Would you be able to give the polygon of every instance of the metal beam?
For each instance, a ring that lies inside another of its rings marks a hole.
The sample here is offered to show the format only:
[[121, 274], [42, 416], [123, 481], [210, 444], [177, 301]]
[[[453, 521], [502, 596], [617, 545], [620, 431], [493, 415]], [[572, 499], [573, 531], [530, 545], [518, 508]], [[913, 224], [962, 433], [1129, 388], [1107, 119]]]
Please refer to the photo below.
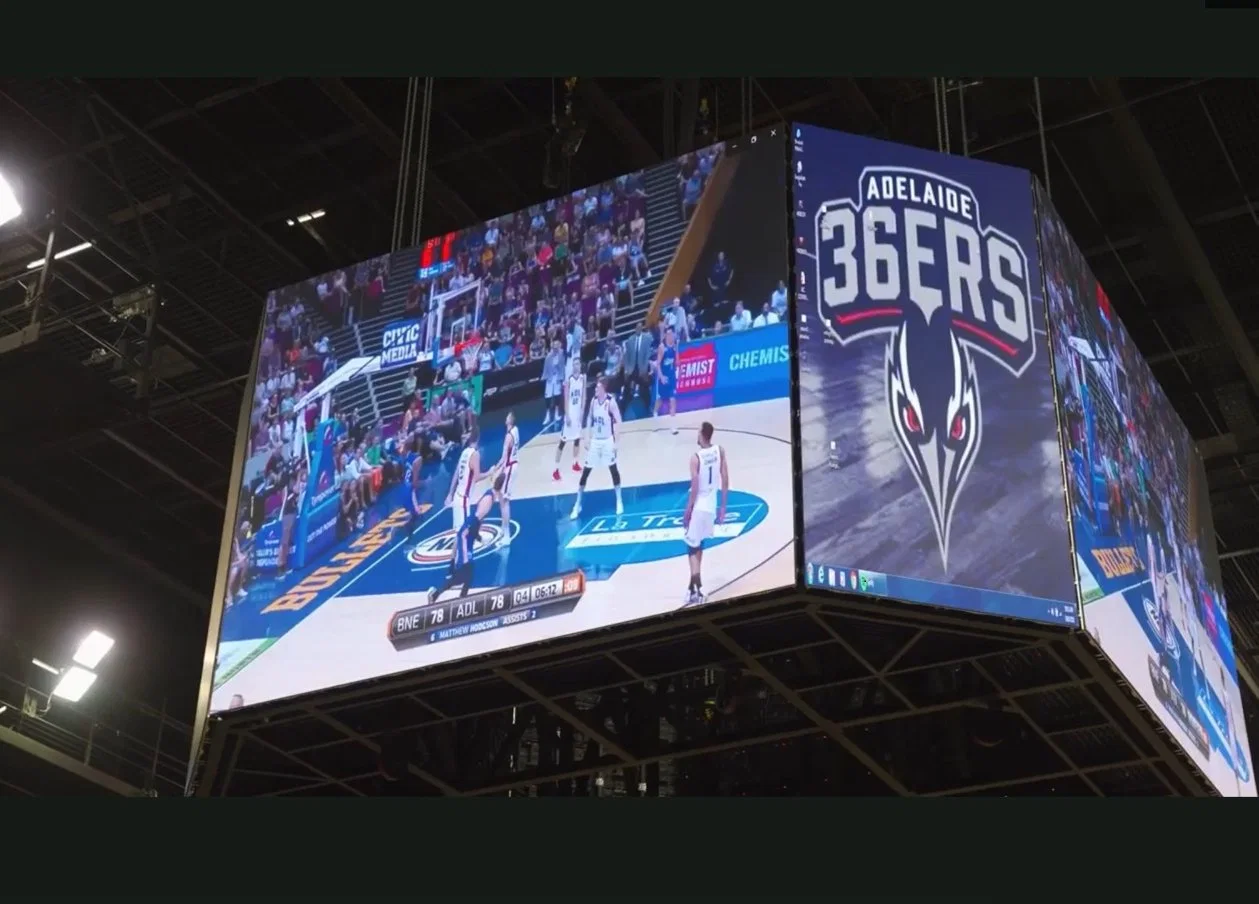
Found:
[[1190, 275], [1196, 283], [1219, 326], [1223, 341], [1231, 350], [1253, 391], [1259, 394], [1259, 356], [1247, 338], [1244, 328], [1229, 302], [1192, 225], [1184, 213], [1164, 172], [1130, 108], [1117, 79], [1112, 77], [1097, 80], [1096, 85], [1111, 114], [1113, 122], [1159, 213], [1181, 253]]
[[262, 245], [269, 249], [278, 259], [292, 265], [296, 277], [308, 274], [309, 266], [259, 227], [216, 191], [205, 181], [188, 168], [185, 162], [109, 102], [93, 87], [81, 79], [75, 77], [74, 82], [87, 92], [94, 101], [106, 110], [119, 122], [170, 164], [182, 168], [188, 181], [197, 193], [217, 207], [224, 213], [237, 222]]
[[[351, 120], [363, 124], [374, 143], [392, 160], [400, 160], [402, 152], [402, 141], [392, 128], [377, 116], [355, 91], [339, 78], [316, 78], [315, 83], [325, 95], [343, 111]], [[452, 189], [433, 172], [430, 166], [425, 185], [432, 190], [437, 201], [451, 213], [460, 217], [470, 224], [483, 219]]]
[[626, 115], [619, 106], [593, 78], [579, 78], [576, 89], [578, 95], [584, 100], [591, 112], [607, 126], [622, 144], [628, 148], [635, 167], [644, 167], [662, 160], [660, 152], [647, 140], [639, 129]]
[[138, 797], [143, 796], [140, 790], [95, 768], [6, 727], [0, 727], [0, 743], [6, 744], [42, 760], [47, 763], [120, 796], [129, 797]]
[[743, 666], [758, 677], [776, 693], [806, 717], [813, 721], [822, 732], [833, 740], [896, 793], [902, 796], [914, 796], [909, 789], [848, 736], [839, 725], [826, 718], [783, 682], [714, 623], [705, 619], [701, 625], [711, 637], [740, 661]]
[[250, 732], [241, 732], [243, 738], [262, 747], [307, 770], [313, 775], [323, 780], [324, 783], [338, 785], [355, 796], [367, 796], [362, 792], [349, 785], [345, 781], [340, 779], [304, 760]]
[[[186, 107], [182, 107], [157, 117], [143, 124], [142, 129], [148, 131], [188, 119], [202, 112], [253, 92], [283, 79], [276, 77], [265, 77], [256, 79], [249, 84], [219, 92]], [[125, 139], [125, 135], [119, 132], [113, 132], [88, 142], [75, 145], [68, 150], [45, 159], [39, 166], [38, 173], [50, 168], [63, 161], [87, 155], [117, 143]]]
[[101, 432], [107, 437], [132, 453], [209, 504], [221, 511], [225, 510], [225, 502], [221, 499], [217, 498], [181, 475], [168, 465], [150, 453], [126, 439], [111, 429], [106, 429]]
[[59, 510], [8, 478], [0, 477], [0, 491], [39, 515], [77, 536], [90, 545], [131, 566], [156, 583], [203, 610], [208, 609], [209, 599], [205, 593], [195, 590], [146, 560], [129, 551], [115, 540]]
[[580, 731], [591, 741], [596, 742], [609, 752], [625, 763], [633, 761], [635, 757], [618, 744], [609, 739], [606, 735], [599, 732], [535, 689], [525, 681], [504, 668], [496, 668], [492, 671], [499, 678], [523, 693], [546, 710], [572, 727]]
[[677, 153], [688, 153], [696, 148], [696, 129], [698, 117], [698, 109], [700, 97], [700, 81], [697, 77], [684, 80], [682, 88], [681, 110], [679, 132], [677, 138]]
[[[377, 755], [381, 753], [380, 745], [331, 716], [321, 712], [313, 707], [309, 707], [308, 711], [311, 717], [326, 724]], [[429, 772], [416, 765], [408, 760], [407, 765], [408, 772], [433, 786], [447, 796], [457, 796], [461, 793], [456, 788]]]
[[994, 688], [1004, 702], [1018, 713], [1030, 727], [1033, 732], [1093, 791], [1096, 796], [1101, 797], [1106, 796], [1095, 783], [1055, 740], [1040, 726], [1024, 706], [1012, 695], [1008, 693], [978, 658], [973, 658], [970, 662], [971, 667]]

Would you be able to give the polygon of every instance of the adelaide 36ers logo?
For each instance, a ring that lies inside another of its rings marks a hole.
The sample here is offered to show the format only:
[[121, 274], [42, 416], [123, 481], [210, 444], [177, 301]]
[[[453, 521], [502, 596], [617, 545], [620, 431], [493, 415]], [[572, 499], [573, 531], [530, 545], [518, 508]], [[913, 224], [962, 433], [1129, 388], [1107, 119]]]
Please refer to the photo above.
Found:
[[859, 175], [857, 196], [825, 202], [815, 215], [818, 313], [830, 336], [842, 346], [877, 336], [885, 337], [887, 402], [896, 440], [927, 502], [946, 571], [954, 510], [982, 444], [983, 418], [975, 355], [985, 356], [1018, 379], [1036, 358], [1028, 256], [1014, 238], [981, 221], [978, 201], [970, 187], [928, 171], [899, 167], [868, 167]]

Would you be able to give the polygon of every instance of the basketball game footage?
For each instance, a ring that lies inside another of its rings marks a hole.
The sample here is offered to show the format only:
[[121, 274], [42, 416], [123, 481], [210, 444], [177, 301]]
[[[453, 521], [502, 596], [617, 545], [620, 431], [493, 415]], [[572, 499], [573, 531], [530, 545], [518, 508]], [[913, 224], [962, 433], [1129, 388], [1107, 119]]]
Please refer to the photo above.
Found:
[[792, 126], [792, 132], [804, 529], [807, 584], [1066, 625], [1079, 624], [1071, 567], [1029, 174], [1019, 170], [805, 126]]
[[785, 131], [780, 127], [734, 147], [716, 145], [378, 259], [276, 291], [268, 299], [224, 610], [211, 708], [215, 711], [261, 703], [788, 586], [794, 579]]
[[1047, 197], [1038, 184], [1039, 229], [1049, 303], [1052, 347], [1062, 417], [1063, 441], [1085, 629], [1223, 795], [1256, 795], [1239, 687], [1217, 556], [1204, 466], [1187, 431]]

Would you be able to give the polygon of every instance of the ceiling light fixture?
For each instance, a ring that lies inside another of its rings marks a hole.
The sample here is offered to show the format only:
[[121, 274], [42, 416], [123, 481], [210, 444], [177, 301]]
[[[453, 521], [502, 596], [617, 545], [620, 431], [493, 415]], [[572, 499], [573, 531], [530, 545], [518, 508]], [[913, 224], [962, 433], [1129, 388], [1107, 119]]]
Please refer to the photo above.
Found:
[[323, 217], [326, 215], [326, 211], [321, 209], [302, 214], [294, 218], [290, 218], [286, 221], [289, 226], [304, 224]]
[[0, 226], [20, 216], [23, 211], [11, 186], [0, 172]]
[[[93, 242], [87, 241], [54, 253], [53, 260], [60, 260], [89, 249], [93, 247]], [[26, 269], [31, 270], [37, 269], [45, 265], [45, 259], [42, 258], [31, 262], [26, 265]]]
[[78, 666], [73, 666], [66, 670], [53, 690], [52, 695], [72, 703], [79, 702], [95, 681], [97, 676], [92, 672]]
[[112, 648], [115, 641], [110, 637], [97, 630], [92, 630], [82, 641], [73, 656], [73, 662], [87, 669], [95, 669]]

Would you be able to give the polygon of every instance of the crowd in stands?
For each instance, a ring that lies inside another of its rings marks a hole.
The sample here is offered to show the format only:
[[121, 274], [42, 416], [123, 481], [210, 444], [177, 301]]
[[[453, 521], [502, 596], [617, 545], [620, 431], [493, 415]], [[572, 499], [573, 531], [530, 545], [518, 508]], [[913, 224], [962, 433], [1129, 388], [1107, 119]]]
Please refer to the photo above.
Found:
[[[320, 400], [312, 400], [303, 407], [302, 400], [340, 365], [328, 336], [320, 327], [321, 322], [352, 323], [379, 310], [388, 268], [387, 255], [270, 292], [266, 299], [257, 374], [251, 410], [248, 444], [249, 469], [241, 521], [234, 541], [229, 573], [228, 603], [244, 595], [250, 575], [253, 538], [264, 522], [279, 516], [283, 533], [278, 555], [278, 572], [288, 571], [288, 548], [299, 507], [308, 489], [309, 466], [306, 444], [320, 417]], [[367, 471], [372, 452], [355, 413], [347, 418], [337, 414], [335, 428], [337, 435], [337, 478], [348, 502], [360, 507], [375, 492]]]
[[385, 255], [359, 263], [354, 266], [323, 275], [307, 282], [311, 284], [320, 309], [330, 323], [341, 327], [380, 316], [389, 268], [389, 257]]
[[707, 280], [708, 294], [696, 294], [689, 283], [680, 295], [675, 297], [661, 308], [659, 320], [664, 327], [672, 327], [679, 341], [683, 341], [757, 328], [782, 322], [786, 315], [788, 299], [785, 280], [780, 280], [768, 299], [757, 304], [730, 297], [729, 288], [734, 270], [723, 252], [719, 252]]
[[452, 246], [452, 264], [445, 272], [419, 278], [407, 297], [408, 314], [426, 317], [430, 325], [437, 322], [436, 306], [443, 295], [480, 282], [474, 329], [451, 336], [457, 320], [467, 318], [462, 299], [441, 315], [442, 347], [454, 350], [450, 361], [442, 361], [441, 378], [449, 383], [480, 372], [508, 367], [544, 357], [555, 341], [567, 346], [574, 331], [582, 336], [577, 345], [611, 333], [618, 309], [633, 302], [634, 292], [650, 274], [646, 242], [646, 191], [641, 171], [490, 221], [457, 234]]

